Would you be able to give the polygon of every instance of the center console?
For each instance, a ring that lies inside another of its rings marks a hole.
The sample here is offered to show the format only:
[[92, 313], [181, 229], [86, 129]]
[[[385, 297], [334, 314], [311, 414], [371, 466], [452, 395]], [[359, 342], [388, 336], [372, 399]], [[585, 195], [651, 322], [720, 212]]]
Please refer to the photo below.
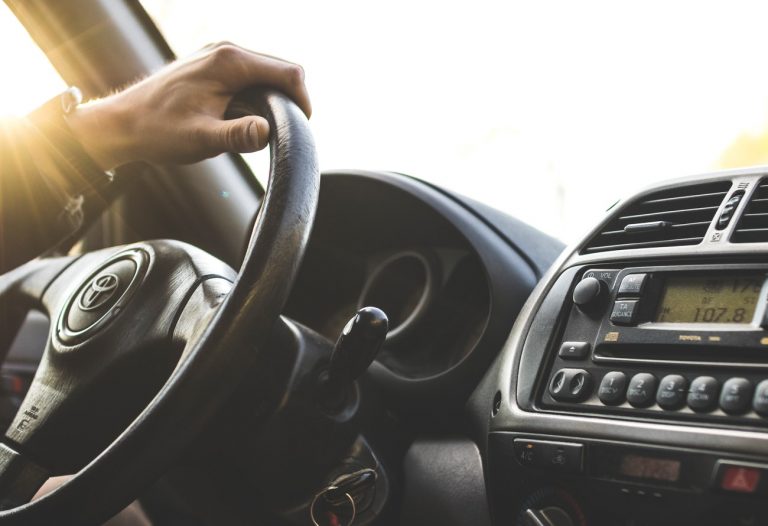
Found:
[[571, 295], [572, 305], [551, 360], [540, 397], [540, 407], [590, 413], [606, 413], [636, 417], [700, 421], [726, 425], [765, 426], [768, 422], [768, 337], [766, 314], [768, 303], [768, 265], [750, 264], [669, 265], [661, 266], [629, 266], [619, 269], [585, 267], [574, 286]]
[[493, 510], [498, 524], [538, 525], [713, 525], [768, 524], [768, 186], [761, 171], [741, 171], [685, 180], [648, 190], [619, 204], [593, 232], [561, 258], [534, 293], [517, 322], [499, 363], [478, 390], [493, 393], [488, 426], [488, 462]]

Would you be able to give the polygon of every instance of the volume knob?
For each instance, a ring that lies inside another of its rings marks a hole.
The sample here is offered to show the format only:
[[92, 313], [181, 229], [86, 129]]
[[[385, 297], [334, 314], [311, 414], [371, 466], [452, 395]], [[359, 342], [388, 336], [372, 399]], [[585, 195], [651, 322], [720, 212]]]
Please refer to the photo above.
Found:
[[588, 277], [581, 280], [574, 289], [572, 298], [574, 303], [584, 312], [592, 312], [603, 305], [608, 294], [607, 285], [602, 281], [594, 277]]

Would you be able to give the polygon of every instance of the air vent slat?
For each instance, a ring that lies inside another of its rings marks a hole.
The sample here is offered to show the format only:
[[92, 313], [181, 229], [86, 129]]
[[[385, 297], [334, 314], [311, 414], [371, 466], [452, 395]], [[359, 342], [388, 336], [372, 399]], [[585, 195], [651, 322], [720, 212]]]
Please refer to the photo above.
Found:
[[768, 227], [764, 227], [762, 228], [750, 228], [742, 229], [741, 231], [745, 233], [751, 233], [755, 234], [760, 233], [764, 233], [768, 234]]
[[587, 248], [584, 253], [597, 252], [611, 250], [616, 250], [657, 247], [662, 246], [694, 245], [700, 243], [703, 238], [701, 237], [694, 237], [692, 238], [685, 238], [661, 241], [654, 241], [639, 243], [630, 243], [615, 245], [599, 246], [601, 247]]
[[705, 215], [711, 218], [719, 207], [719, 204], [716, 206], [701, 208], [694, 208], [675, 210], [670, 210], [645, 214], [641, 214], [622, 216], [618, 220], [637, 222], [644, 222], [647, 220], [651, 220], [662, 217], [673, 217], [684, 214], [692, 214]]
[[736, 243], [745, 243], [768, 242], [768, 178], [762, 178], [746, 206], [745, 210], [738, 222], [731, 237], [731, 242]]
[[689, 200], [705, 198], [720, 198], [720, 201], [725, 196], [727, 192], [717, 192], [713, 193], [698, 194], [685, 196], [672, 197], [650, 200], [643, 202], [644, 207], [645, 206], [666, 203], [673, 203], [682, 202], [686, 200]]
[[[731, 181], [720, 182], [683, 186], [652, 193], [622, 209], [619, 216], [612, 219], [603, 230], [593, 237], [584, 249], [585, 253], [619, 250], [698, 244], [703, 240], [719, 208], [731, 188]], [[765, 196], [768, 197], [768, 185]]]
[[[701, 222], [681, 223], [672, 225], [668, 228], [676, 229], [680, 229], [690, 227], [705, 227], [705, 231], [708, 227], [711, 221], [703, 221]], [[604, 231], [597, 235], [601, 236], [618, 235], [622, 235], [626, 234], [626, 230], [616, 230], [612, 231]]]

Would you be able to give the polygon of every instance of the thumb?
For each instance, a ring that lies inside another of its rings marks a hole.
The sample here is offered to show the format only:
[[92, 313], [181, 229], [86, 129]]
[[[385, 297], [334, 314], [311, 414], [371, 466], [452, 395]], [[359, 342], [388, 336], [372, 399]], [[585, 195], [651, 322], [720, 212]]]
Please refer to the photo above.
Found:
[[211, 129], [210, 139], [213, 147], [221, 152], [244, 153], [252, 152], [263, 149], [268, 143], [270, 128], [267, 120], [259, 116], [248, 116], [236, 119], [217, 121]]

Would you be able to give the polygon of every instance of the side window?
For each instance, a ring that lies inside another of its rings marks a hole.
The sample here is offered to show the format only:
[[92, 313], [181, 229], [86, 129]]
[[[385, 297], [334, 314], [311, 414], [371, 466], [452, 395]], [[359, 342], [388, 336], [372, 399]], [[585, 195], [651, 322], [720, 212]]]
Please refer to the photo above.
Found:
[[0, 2], [0, 76], [3, 80], [0, 84], [0, 117], [11, 115], [22, 116], [65, 89], [65, 84], [51, 64], [4, 2]]

